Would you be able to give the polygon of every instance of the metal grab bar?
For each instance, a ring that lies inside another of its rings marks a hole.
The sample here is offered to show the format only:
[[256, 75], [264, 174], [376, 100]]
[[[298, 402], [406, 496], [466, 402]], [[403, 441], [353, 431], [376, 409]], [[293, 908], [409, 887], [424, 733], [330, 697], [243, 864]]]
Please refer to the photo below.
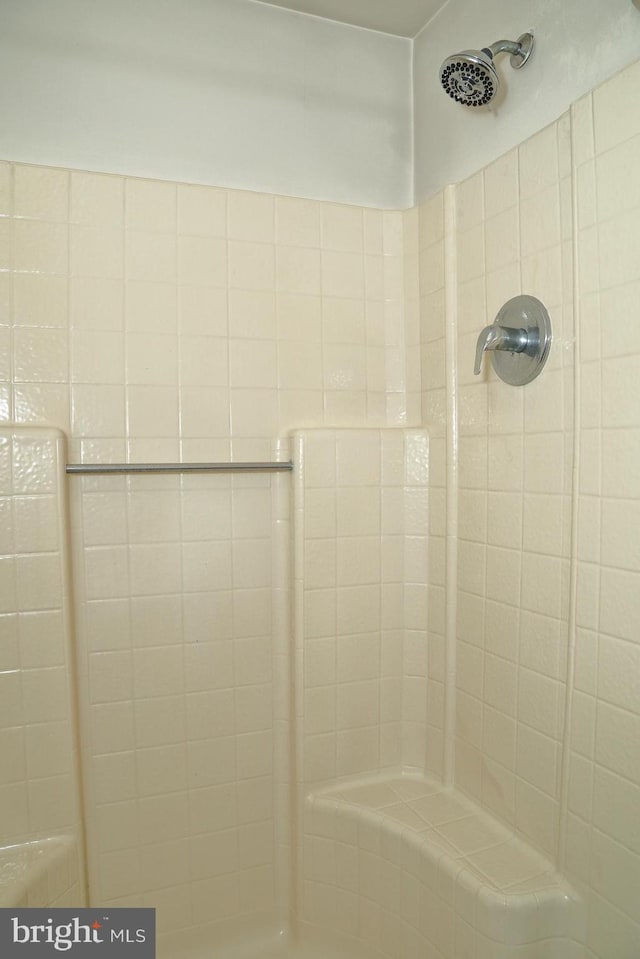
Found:
[[272, 472], [293, 471], [293, 461], [283, 462], [247, 462], [225, 463], [125, 463], [103, 464], [66, 464], [66, 474], [80, 474], [177, 473], [206, 472]]

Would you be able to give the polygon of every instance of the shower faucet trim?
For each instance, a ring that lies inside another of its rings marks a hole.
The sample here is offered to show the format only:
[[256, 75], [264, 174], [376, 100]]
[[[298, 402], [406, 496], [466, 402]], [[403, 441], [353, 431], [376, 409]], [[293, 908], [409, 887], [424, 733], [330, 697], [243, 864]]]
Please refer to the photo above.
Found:
[[485, 327], [479, 335], [476, 348], [474, 374], [480, 374], [484, 352], [490, 352], [494, 370], [503, 381], [511, 385], [525, 385], [539, 375], [548, 357], [552, 339], [551, 323], [548, 312], [540, 300], [528, 295], [519, 295], [507, 301], [499, 311], [493, 324]]

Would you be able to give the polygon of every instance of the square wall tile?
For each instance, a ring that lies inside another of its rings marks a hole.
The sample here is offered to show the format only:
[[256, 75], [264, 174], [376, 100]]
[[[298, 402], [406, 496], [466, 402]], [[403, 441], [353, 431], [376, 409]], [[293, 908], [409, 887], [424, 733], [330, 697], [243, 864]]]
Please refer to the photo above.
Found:
[[179, 184], [177, 189], [178, 233], [186, 235], [225, 237], [227, 233], [226, 210], [227, 196], [226, 191], [210, 187]]
[[124, 180], [120, 177], [84, 172], [72, 171], [71, 178], [70, 220], [73, 223], [95, 226], [101, 225], [122, 228], [124, 221]]
[[66, 274], [69, 266], [69, 244], [66, 224], [25, 219], [14, 221], [14, 234], [13, 238], [14, 250], [13, 266], [17, 271], [51, 274]]
[[230, 239], [268, 243], [273, 243], [275, 239], [275, 205], [274, 198], [266, 194], [254, 193], [243, 191], [234, 190], [227, 193], [228, 234]]
[[125, 223], [128, 230], [169, 233], [176, 231], [176, 219], [177, 191], [176, 184], [152, 180], [127, 178], [125, 182]]
[[64, 222], [68, 219], [69, 205], [69, 174], [66, 170], [17, 164], [14, 167], [13, 185], [14, 195], [13, 213], [15, 217]]

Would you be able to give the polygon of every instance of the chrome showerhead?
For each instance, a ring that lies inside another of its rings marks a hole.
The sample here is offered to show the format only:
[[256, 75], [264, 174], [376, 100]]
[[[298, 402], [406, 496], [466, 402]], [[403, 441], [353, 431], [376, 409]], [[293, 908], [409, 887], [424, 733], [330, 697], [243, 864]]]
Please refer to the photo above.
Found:
[[447, 58], [442, 65], [440, 72], [440, 80], [447, 94], [457, 102], [470, 106], [483, 106], [495, 96], [499, 87], [499, 76], [494, 66], [492, 56], [486, 51], [467, 50]]
[[484, 106], [494, 98], [499, 88], [499, 76], [493, 62], [496, 53], [507, 52], [511, 54], [510, 63], [516, 69], [520, 69], [528, 60], [533, 49], [533, 34], [525, 33], [516, 42], [503, 40], [481, 50], [467, 50], [446, 58], [440, 69], [440, 80], [447, 94], [457, 102], [474, 107]]

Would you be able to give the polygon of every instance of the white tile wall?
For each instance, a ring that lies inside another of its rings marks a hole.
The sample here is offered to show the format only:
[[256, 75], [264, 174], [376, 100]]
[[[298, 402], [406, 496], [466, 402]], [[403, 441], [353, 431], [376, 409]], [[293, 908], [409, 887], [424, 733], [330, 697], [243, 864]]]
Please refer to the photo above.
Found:
[[[562, 241], [571, 235], [571, 221], [560, 202], [568, 173], [568, 116], [459, 186], [457, 192], [458, 324], [457, 395], [459, 446], [458, 608], [456, 778], [461, 786], [551, 856], [557, 848], [560, 788], [558, 767], [560, 753], [567, 635], [570, 533], [569, 479], [571, 471], [572, 434], [570, 428], [572, 400], [571, 258]], [[502, 303], [522, 291], [543, 299], [554, 323], [554, 346], [545, 374], [525, 389], [508, 388], [493, 374], [486, 356], [482, 376], [473, 377], [474, 346], [480, 329], [492, 320]], [[569, 272], [569, 283], [560, 282], [563, 269]]]
[[419, 252], [419, 282], [421, 418], [430, 436], [429, 479], [429, 495], [430, 499], [428, 557], [429, 569], [427, 615], [428, 639], [428, 700], [431, 705], [427, 715], [429, 745], [426, 762], [427, 771], [442, 776], [444, 769], [444, 716], [445, 644], [446, 622], [445, 562], [447, 491], [447, 415], [445, 341], [445, 264], [444, 257], [445, 225], [444, 196], [441, 192], [419, 208], [416, 242]]
[[[0, 552], [1, 602], [0, 623], [0, 741], [1, 745], [0, 802], [1, 839], [2, 851], [3, 874], [17, 879], [13, 884], [3, 882], [0, 896], [8, 906], [25, 896], [29, 905], [64, 904], [64, 896], [71, 888], [77, 904], [82, 905], [85, 895], [78, 768], [79, 755], [75, 709], [66, 503], [63, 472], [67, 446], [57, 430], [0, 426], [0, 514], [2, 521]], [[29, 863], [40, 855], [47, 865], [41, 882]], [[51, 840], [36, 847], [33, 843], [39, 839]]]
[[[624, 311], [640, 280], [637, 259], [628, 253], [639, 245], [630, 223], [640, 204], [637, 156], [640, 143], [635, 104], [621, 92], [624, 83], [630, 91], [637, 88], [638, 70], [636, 64], [577, 103], [571, 112], [575, 130], [581, 133], [575, 152], [576, 178], [584, 187], [579, 199], [577, 247], [580, 282], [579, 314], [581, 475], [590, 471], [580, 488], [577, 540], [578, 631], [576, 653], [576, 685], [572, 713], [567, 852], [567, 865], [585, 892], [590, 917], [588, 946], [597, 954], [633, 952], [640, 942], [640, 919], [636, 899], [627, 892], [637, 886], [638, 850], [635, 837], [640, 784], [633, 757], [637, 752], [633, 742], [640, 712], [640, 702], [633, 676], [637, 674], [637, 626], [638, 564], [634, 522], [639, 497], [636, 435], [640, 420], [633, 370], [638, 367], [639, 347], [630, 316]], [[597, 462], [591, 467], [589, 449], [597, 451]], [[614, 112], [611, 99], [620, 93]]]
[[426, 568], [428, 521], [428, 505], [425, 466], [428, 461], [428, 438], [422, 430], [312, 430], [294, 434], [295, 491], [294, 504], [296, 656], [302, 683], [297, 702], [298, 740], [302, 767], [296, 772], [304, 788], [339, 778], [405, 766], [424, 769], [427, 746]]
[[13, 296], [3, 317], [2, 334], [11, 337], [13, 362], [3, 370], [5, 417], [20, 422], [46, 421], [70, 431], [86, 451], [95, 439], [180, 438], [183, 454], [190, 439], [269, 437], [296, 422], [338, 422], [346, 418], [379, 424], [405, 422], [403, 214], [250, 193], [18, 165], [4, 164], [9, 193], [0, 223], [6, 234], [3, 281], [13, 272]]
[[[5, 163], [1, 167], [7, 195], [2, 210], [1, 315], [0, 414], [5, 421], [48, 423], [69, 432], [73, 460], [269, 460], [274, 436], [293, 425], [405, 422], [402, 214], [272, 196]], [[236, 893], [223, 897], [217, 921], [249, 913], [274, 914], [274, 750], [273, 630], [272, 519], [277, 522], [268, 478], [158, 478], [72, 480], [79, 637], [92, 891], [94, 901], [158, 902], [160, 931], [191, 925], [208, 886], [224, 880]], [[54, 584], [45, 558], [26, 556], [19, 561], [19, 600], [27, 609]], [[41, 709], [40, 689], [30, 685], [33, 706]], [[36, 516], [44, 538], [47, 518]], [[227, 802], [238, 812], [220, 815]]]
[[[625, 895], [636, 873], [637, 765], [634, 761], [639, 699], [634, 683], [638, 568], [634, 519], [638, 495], [637, 430], [640, 406], [635, 395], [638, 342], [632, 317], [638, 284], [636, 64], [575, 105], [571, 113], [457, 187], [457, 383], [447, 381], [447, 390], [455, 389], [459, 422], [456, 783], [561, 863], [586, 898], [590, 918], [587, 944], [591, 955], [630, 955], [639, 948], [640, 922], [636, 901]], [[554, 346], [543, 376], [522, 390], [506, 387], [487, 369], [478, 381], [471, 374], [476, 337], [506, 299], [522, 291], [534, 294], [547, 304], [554, 324]], [[442, 307], [431, 291], [446, 287], [439, 242], [443, 235], [440, 195], [419, 210], [426, 225], [421, 232], [421, 317], [423, 422], [433, 431], [442, 420], [444, 376]], [[566, 701], [570, 703], [571, 733], [563, 726]], [[579, 429], [578, 460], [574, 456], [574, 429]], [[432, 470], [439, 449], [432, 439]], [[575, 376], [579, 403], [574, 410]]]

